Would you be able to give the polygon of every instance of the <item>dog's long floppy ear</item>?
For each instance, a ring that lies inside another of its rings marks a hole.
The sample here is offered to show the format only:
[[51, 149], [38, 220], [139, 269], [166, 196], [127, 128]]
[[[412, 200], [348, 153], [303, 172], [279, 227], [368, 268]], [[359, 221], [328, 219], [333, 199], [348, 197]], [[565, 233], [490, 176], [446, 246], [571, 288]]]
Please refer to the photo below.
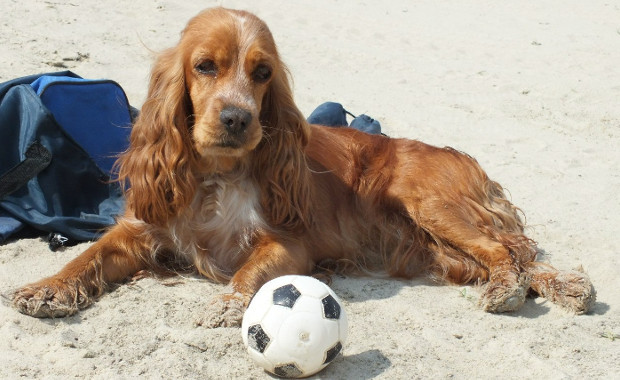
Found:
[[129, 186], [126, 196], [127, 207], [132, 210], [137, 218], [151, 224], [164, 225], [168, 219], [190, 203], [194, 195], [195, 183], [191, 170], [195, 157], [192, 147], [188, 121], [191, 114], [191, 106], [186, 90], [183, 62], [179, 47], [174, 47], [161, 53], [152, 69], [147, 98], [142, 108], [140, 115], [132, 129], [129, 148], [119, 159], [119, 179]]
[[261, 189], [261, 202], [272, 224], [288, 230], [295, 230], [310, 223], [309, 205], [310, 199], [309, 174], [304, 151], [310, 137], [310, 127], [294, 102], [288, 76], [288, 71], [282, 62], [278, 62], [278, 66], [274, 71], [274, 76], [263, 99], [261, 108], [260, 121], [264, 129], [264, 135], [263, 139], [255, 151], [255, 156], [253, 162], [253, 173]]

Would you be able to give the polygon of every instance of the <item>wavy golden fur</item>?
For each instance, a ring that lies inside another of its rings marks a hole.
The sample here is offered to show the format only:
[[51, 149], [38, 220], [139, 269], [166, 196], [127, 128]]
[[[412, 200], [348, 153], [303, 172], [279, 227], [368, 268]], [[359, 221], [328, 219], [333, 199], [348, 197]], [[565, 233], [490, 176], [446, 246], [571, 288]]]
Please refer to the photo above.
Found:
[[518, 209], [507, 200], [500, 185], [490, 180], [474, 159], [450, 148], [438, 148], [416, 141], [367, 134], [348, 128], [329, 128], [308, 124], [294, 102], [286, 67], [282, 62], [269, 29], [259, 18], [247, 12], [217, 8], [204, 11], [188, 22], [178, 45], [160, 54], [153, 67], [147, 98], [131, 134], [129, 149], [118, 160], [120, 180], [126, 184], [127, 211], [102, 238], [55, 275], [15, 291], [12, 303], [19, 311], [39, 317], [70, 315], [90, 304], [108, 288], [143, 269], [158, 270], [174, 265], [193, 269], [214, 281], [231, 283], [231, 292], [214, 302], [204, 325], [237, 325], [251, 296], [264, 282], [283, 274], [310, 274], [317, 268], [364, 273], [382, 273], [409, 279], [420, 272], [451, 283], [487, 283], [479, 304], [490, 313], [516, 310], [523, 304], [527, 292], [542, 295], [577, 312], [586, 312], [594, 301], [594, 291], [587, 276], [579, 272], [560, 272], [547, 264], [535, 262], [536, 244], [525, 235]]

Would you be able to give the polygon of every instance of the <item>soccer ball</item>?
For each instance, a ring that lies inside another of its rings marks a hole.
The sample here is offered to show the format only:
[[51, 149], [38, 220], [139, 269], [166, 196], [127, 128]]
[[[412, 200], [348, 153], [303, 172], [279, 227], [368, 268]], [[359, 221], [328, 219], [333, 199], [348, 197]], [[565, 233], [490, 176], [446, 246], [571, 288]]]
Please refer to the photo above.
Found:
[[310, 376], [320, 371], [336, 358], [343, 348], [347, 334], [347, 319], [346, 314], [334, 292], [325, 284], [311, 277], [305, 276], [290, 275], [277, 278], [268, 282], [260, 288], [251, 301], [244, 315], [242, 323], [242, 333], [243, 341], [252, 359], [259, 365], [276, 376], [293, 378]]

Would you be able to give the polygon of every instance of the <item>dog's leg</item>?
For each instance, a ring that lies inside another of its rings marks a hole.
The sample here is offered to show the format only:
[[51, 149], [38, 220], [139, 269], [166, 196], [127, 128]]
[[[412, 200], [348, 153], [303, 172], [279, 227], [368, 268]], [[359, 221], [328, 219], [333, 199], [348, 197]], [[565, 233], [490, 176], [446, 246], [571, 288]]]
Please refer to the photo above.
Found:
[[530, 262], [523, 265], [524, 269], [531, 278], [531, 290], [541, 296], [578, 314], [586, 313], [594, 304], [596, 299], [596, 292], [588, 276], [584, 273], [580, 271], [560, 271], [548, 264], [540, 262]]
[[146, 252], [145, 242], [140, 240], [138, 231], [127, 230], [125, 226], [117, 225], [107, 233], [97, 242], [65, 266], [61, 271], [54, 275], [23, 287], [14, 292], [12, 299], [13, 306], [22, 313], [40, 318], [69, 316], [88, 306], [107, 289], [108, 284], [119, 282], [140, 270], [146, 268], [146, 262], [139, 257], [138, 252]]
[[[454, 248], [454, 252], [459, 252], [470, 257], [483, 268], [488, 271], [488, 280], [485, 291], [480, 300], [480, 306], [487, 312], [507, 312], [516, 310], [524, 303], [529, 287], [529, 278], [520, 269], [507, 247], [482, 232], [465, 217], [460, 217], [461, 210], [458, 206], [440, 200], [437, 205], [427, 201], [419, 209], [409, 212], [421, 226], [441, 245], [447, 245]], [[449, 265], [462, 265], [457, 261]]]
[[215, 298], [205, 316], [196, 323], [209, 328], [222, 327], [231, 327], [240, 326], [244, 312], [253, 296], [264, 283], [279, 276], [294, 274], [306, 275], [310, 274], [314, 264], [309, 258], [304, 247], [300, 243], [284, 242], [278, 241], [270, 237], [264, 237], [257, 245], [247, 261], [235, 274], [229, 283], [230, 291]]

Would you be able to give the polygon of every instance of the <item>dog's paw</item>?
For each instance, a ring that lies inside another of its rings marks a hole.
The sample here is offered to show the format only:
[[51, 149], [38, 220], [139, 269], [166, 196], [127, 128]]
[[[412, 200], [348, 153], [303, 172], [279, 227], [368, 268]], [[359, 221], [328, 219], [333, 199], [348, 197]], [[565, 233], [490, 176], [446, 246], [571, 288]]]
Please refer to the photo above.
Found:
[[542, 295], [546, 298], [555, 303], [578, 314], [584, 314], [594, 305], [596, 298], [596, 291], [588, 276], [584, 273], [577, 271], [561, 271], [553, 278], [547, 280], [543, 286], [540, 286]]
[[594, 287], [587, 274], [580, 268], [570, 271], [560, 271], [548, 264], [540, 262], [532, 262], [526, 264], [525, 269], [532, 277], [531, 287], [533, 292], [557, 304], [578, 314], [582, 314], [588, 312], [595, 303], [596, 297], [596, 292]]
[[21, 313], [39, 318], [52, 318], [69, 316], [86, 307], [92, 303], [92, 299], [88, 296], [86, 291], [76, 284], [71, 284], [58, 280], [48, 279], [32, 284], [19, 289], [13, 293], [11, 301], [13, 307]]
[[501, 271], [492, 275], [479, 302], [480, 307], [487, 312], [496, 313], [510, 312], [518, 309], [524, 304], [529, 287], [530, 278], [523, 274], [519, 275], [511, 271]]
[[249, 300], [246, 297], [239, 293], [235, 293], [231, 294], [225, 294], [217, 296], [212, 300], [207, 311], [205, 313], [196, 323], [197, 325], [209, 328], [226, 327], [240, 327]]

